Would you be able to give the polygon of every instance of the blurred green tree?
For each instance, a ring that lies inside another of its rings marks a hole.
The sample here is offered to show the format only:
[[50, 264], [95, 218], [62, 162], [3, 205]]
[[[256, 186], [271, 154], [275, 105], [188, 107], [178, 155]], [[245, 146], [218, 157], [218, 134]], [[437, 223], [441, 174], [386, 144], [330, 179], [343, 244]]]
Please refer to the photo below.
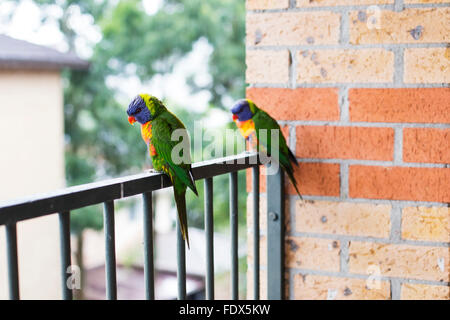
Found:
[[[224, 109], [224, 104], [244, 96], [245, 47], [244, 0], [165, 0], [155, 14], [147, 15], [141, 0], [33, 0], [42, 10], [42, 24], [55, 19], [70, 51], [76, 51], [77, 41], [84, 37], [79, 31], [80, 27], [74, 24], [74, 16], [81, 14], [91, 16], [92, 24], [101, 32], [101, 39], [92, 47], [91, 65], [89, 71], [64, 71], [65, 86], [64, 101], [66, 148], [66, 172], [68, 185], [76, 185], [93, 181], [106, 176], [115, 176], [141, 170], [149, 161], [145, 144], [140, 141], [139, 131], [129, 128], [124, 112], [125, 106], [118, 102], [118, 92], [106, 84], [109, 76], [122, 77], [125, 82], [131, 71], [144, 83], [156, 75], [170, 73], [178, 62], [190, 52], [197, 41], [206, 39], [213, 50], [207, 63], [211, 79], [207, 84], [199, 85], [195, 80], [195, 73], [186, 80], [193, 93], [206, 90], [210, 93], [210, 107]], [[102, 229], [102, 217], [100, 208], [97, 206], [74, 211], [72, 218], [72, 231], [78, 238], [77, 264], [82, 268], [83, 229], [90, 228], [97, 230]], [[222, 192], [214, 192], [216, 224], [224, 226], [228, 218], [228, 193], [221, 190], [227, 187], [227, 176], [215, 178], [215, 188]], [[189, 223], [201, 228], [203, 219], [203, 184], [198, 184], [201, 197], [188, 196]], [[191, 113], [188, 105], [180, 105], [175, 108], [168, 104], [191, 129], [193, 121], [207, 115]], [[245, 193], [240, 192], [240, 211], [245, 209]], [[55, 16], [50, 8], [56, 6], [62, 9], [62, 15]], [[240, 172], [239, 186], [242, 191], [245, 187], [245, 182]], [[241, 222], [245, 217], [241, 214]]]

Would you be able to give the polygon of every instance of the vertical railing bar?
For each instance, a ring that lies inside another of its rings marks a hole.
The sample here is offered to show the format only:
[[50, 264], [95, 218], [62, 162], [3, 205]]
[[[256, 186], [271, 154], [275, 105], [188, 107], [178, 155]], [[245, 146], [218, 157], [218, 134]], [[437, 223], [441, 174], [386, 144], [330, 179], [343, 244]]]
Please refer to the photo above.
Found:
[[284, 209], [285, 205], [284, 184], [284, 173], [280, 167], [276, 174], [267, 175], [267, 247], [267, 284], [268, 300], [280, 300], [284, 298]]
[[106, 296], [108, 300], [116, 300], [117, 298], [116, 264], [115, 246], [114, 205], [114, 201], [106, 201], [103, 206], [104, 208], [104, 221], [105, 243], [106, 262], [105, 266], [106, 282]]
[[154, 256], [153, 233], [153, 224], [152, 201], [152, 192], [144, 192], [143, 195], [143, 209], [144, 238], [144, 270], [145, 284], [146, 300], [155, 300], [154, 283]]
[[254, 299], [259, 301], [260, 297], [260, 210], [259, 206], [260, 196], [259, 189], [260, 191], [260, 182], [259, 178], [260, 172], [258, 165], [253, 167], [252, 174], [253, 172], [253, 179], [252, 183], [253, 189], [253, 249], [253, 255], [254, 259], [253, 264], [253, 285]]
[[6, 240], [7, 250], [8, 272], [9, 296], [9, 300], [20, 300], [19, 287], [18, 259], [17, 250], [17, 228], [16, 223], [6, 224]]
[[178, 296], [178, 300], [186, 300], [186, 271], [185, 242], [183, 239], [180, 227], [180, 222], [177, 218], [176, 228], [177, 238], [177, 276]]
[[214, 244], [214, 238], [213, 215], [213, 178], [206, 178], [204, 181], [204, 185], [205, 195], [204, 199], [205, 209], [205, 226], [206, 248], [206, 289], [206, 294], [205, 296], [207, 300], [214, 300], [214, 250], [213, 252]]
[[229, 174], [230, 180], [230, 220], [231, 242], [231, 299], [236, 300], [238, 299], [238, 234], [238, 197], [237, 172], [232, 172]]
[[69, 269], [71, 265], [71, 259], [70, 224], [70, 212], [59, 212], [59, 221], [60, 243], [61, 269], [62, 293], [62, 298], [65, 300], [73, 300], [73, 293], [68, 281], [70, 278], [71, 273]]

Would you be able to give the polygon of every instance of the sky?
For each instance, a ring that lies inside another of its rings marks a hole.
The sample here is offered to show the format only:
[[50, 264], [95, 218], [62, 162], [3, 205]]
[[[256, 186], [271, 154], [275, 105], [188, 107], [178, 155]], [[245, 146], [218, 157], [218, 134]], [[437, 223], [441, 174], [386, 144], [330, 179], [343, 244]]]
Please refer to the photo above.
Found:
[[[194, 46], [194, 50], [178, 63], [171, 74], [163, 75], [157, 75], [148, 83], [141, 83], [137, 77], [131, 75], [126, 79], [115, 77], [107, 78], [107, 84], [119, 92], [117, 99], [122, 102], [130, 99], [140, 92], [147, 92], [159, 97], [170, 97], [170, 101], [179, 105], [188, 106], [196, 111], [203, 111], [207, 109], [210, 93], [206, 91], [195, 94], [191, 94], [185, 80], [192, 73], [196, 74], [195, 81], [200, 84], [208, 83], [211, 78], [208, 72], [208, 59], [213, 49], [206, 40], [199, 40]], [[15, 12], [10, 24], [6, 22], [6, 16], [13, 11], [14, 5], [12, 1], [6, 0], [0, 0], [0, 33], [19, 39], [46, 46], [65, 52], [68, 50], [67, 46], [55, 20], [49, 20], [45, 24], [41, 24], [41, 9], [30, 0], [22, 0]], [[91, 16], [82, 14], [78, 11], [74, 13], [73, 25], [79, 35], [76, 45], [77, 54], [81, 57], [87, 59], [92, 55], [92, 48], [101, 38], [101, 33], [94, 24]], [[156, 13], [162, 5], [163, 0], [143, 0], [143, 5], [146, 13], [150, 16]], [[223, 111], [218, 110], [211, 113], [208, 122], [216, 126], [225, 123]], [[58, 17], [63, 14], [62, 9], [55, 5], [49, 8], [51, 16]]]

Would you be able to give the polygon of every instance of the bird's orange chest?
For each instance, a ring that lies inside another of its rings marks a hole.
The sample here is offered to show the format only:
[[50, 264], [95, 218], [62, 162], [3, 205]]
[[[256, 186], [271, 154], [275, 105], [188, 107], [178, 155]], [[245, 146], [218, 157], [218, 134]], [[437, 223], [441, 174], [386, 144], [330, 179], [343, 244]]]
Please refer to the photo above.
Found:
[[234, 121], [236, 124], [243, 137], [249, 142], [249, 145], [250, 149], [257, 150], [257, 140], [255, 128], [255, 125], [252, 119], [251, 119], [244, 121], [240, 121], [236, 119]]
[[255, 125], [252, 119], [251, 119], [244, 121], [234, 120], [243, 137], [247, 139], [251, 134], [255, 132]]
[[149, 147], [151, 157], [157, 155], [156, 151], [152, 143], [151, 144], [152, 132], [152, 127], [151, 122], [147, 122], [147, 123], [141, 126], [141, 134], [142, 138], [146, 143]]

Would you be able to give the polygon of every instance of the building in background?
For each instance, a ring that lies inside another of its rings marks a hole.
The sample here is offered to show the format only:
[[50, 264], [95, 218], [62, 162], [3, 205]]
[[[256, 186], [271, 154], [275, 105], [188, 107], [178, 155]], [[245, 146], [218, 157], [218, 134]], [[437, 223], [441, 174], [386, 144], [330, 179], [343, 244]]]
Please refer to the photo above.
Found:
[[[72, 54], [65, 54], [49, 48], [32, 44], [27, 42], [0, 35], [0, 201], [23, 197], [33, 194], [42, 193], [65, 187], [64, 152], [63, 88], [60, 69], [66, 68], [87, 69], [88, 63]], [[21, 298], [59, 299], [61, 289], [59, 271], [60, 265], [58, 235], [58, 217], [54, 215], [18, 223], [18, 242]], [[7, 278], [4, 227], [0, 227], [0, 299], [7, 299]]]

